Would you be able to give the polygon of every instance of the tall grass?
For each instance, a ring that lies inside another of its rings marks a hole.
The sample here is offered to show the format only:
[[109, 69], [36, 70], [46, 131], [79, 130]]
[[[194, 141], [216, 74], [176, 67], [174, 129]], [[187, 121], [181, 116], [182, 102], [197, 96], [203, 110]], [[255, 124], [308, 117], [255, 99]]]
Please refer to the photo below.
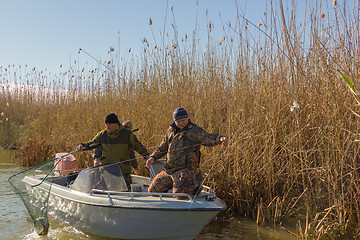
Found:
[[[214, 26], [208, 22], [208, 46], [198, 45], [196, 32], [192, 38], [175, 38], [167, 44], [155, 45], [144, 39], [144, 50], [139, 60], [122, 60], [112, 52], [104, 63], [113, 71], [102, 67], [79, 70], [76, 66], [57, 75], [32, 69], [9, 66], [0, 68], [1, 89], [0, 102], [0, 123], [1, 145], [8, 147], [17, 145], [18, 159], [23, 165], [29, 166], [51, 158], [55, 152], [70, 151], [81, 142], [91, 139], [95, 133], [102, 129], [104, 116], [110, 112], [116, 112], [121, 120], [130, 120], [141, 130], [137, 135], [150, 152], [159, 144], [171, 120], [172, 111], [177, 107], [181, 106], [187, 109], [193, 121], [209, 132], [220, 133], [229, 137], [231, 142], [229, 147], [202, 148], [201, 168], [205, 177], [205, 183], [212, 186], [221, 198], [227, 202], [229, 213], [254, 218], [261, 224], [269, 223], [280, 224], [290, 219], [297, 219], [297, 236], [304, 239], [316, 238], [325, 239], [359, 236], [360, 213], [359, 198], [359, 147], [357, 141], [359, 128], [358, 119], [354, 113], [360, 110], [336, 69], [341, 69], [353, 82], [355, 86], [359, 86], [360, 53], [359, 39], [359, 3], [354, 0], [354, 9], [346, 5], [338, 6], [334, 0], [334, 5], [318, 2], [308, 6], [304, 14], [305, 20], [299, 24], [297, 16], [288, 11], [280, 4], [267, 6], [267, 12], [262, 19], [262, 24], [252, 23], [239, 13], [236, 24], [220, 26], [225, 30], [219, 40], [213, 33]], [[85, 166], [91, 164], [90, 152], [77, 156]], [[12, 90], [7, 87], [11, 82], [20, 85], [25, 82], [25, 87]], [[141, 162], [142, 174], [148, 174]]]

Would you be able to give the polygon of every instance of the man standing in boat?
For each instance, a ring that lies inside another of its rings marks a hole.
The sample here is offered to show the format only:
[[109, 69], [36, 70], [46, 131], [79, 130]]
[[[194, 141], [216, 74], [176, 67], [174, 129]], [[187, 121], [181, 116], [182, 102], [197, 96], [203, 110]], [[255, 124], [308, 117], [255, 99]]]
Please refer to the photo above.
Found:
[[187, 111], [183, 108], [176, 108], [173, 114], [174, 121], [168, 129], [165, 136], [160, 145], [156, 148], [147, 161], [146, 165], [148, 168], [158, 159], [167, 154], [167, 161], [164, 169], [157, 174], [153, 180], [148, 190], [150, 192], [166, 192], [173, 187], [173, 193], [182, 193], [193, 194], [194, 190], [196, 190], [196, 178], [199, 174], [200, 152], [200, 146], [213, 146], [219, 144], [226, 146], [228, 145], [228, 138], [221, 135], [208, 133], [194, 123], [191, 122]]
[[[94, 149], [93, 160], [94, 158], [94, 166], [99, 165], [102, 158], [103, 158], [102, 151], [102, 147], [103, 146], [99, 145]], [[135, 155], [134, 148], [130, 148], [129, 150], [130, 160], [131, 166], [133, 167], [135, 174], [138, 174], [138, 163], [137, 159]], [[133, 130], [132, 129], [132, 122], [129, 120], [122, 122], [122, 124], [123, 126], [133, 132], [140, 130], [138, 128]], [[146, 150], [146, 149], [141, 143], [138, 139], [134, 133], [134, 138], [135, 144], [140, 144], [140, 147]]]
[[[89, 142], [80, 144], [76, 149], [80, 151], [85, 150], [90, 150], [96, 148], [101, 144], [102, 153], [102, 157], [94, 162], [94, 165], [119, 162], [123, 172], [126, 181], [129, 186], [131, 183], [131, 170], [130, 149], [132, 148], [140, 154], [147, 160], [149, 154], [147, 150], [139, 141], [135, 141], [134, 135], [132, 131], [126, 128], [120, 123], [116, 114], [110, 112], [105, 118], [105, 129], [96, 134], [93, 139]], [[95, 145], [89, 146], [94, 143], [96, 143]]]

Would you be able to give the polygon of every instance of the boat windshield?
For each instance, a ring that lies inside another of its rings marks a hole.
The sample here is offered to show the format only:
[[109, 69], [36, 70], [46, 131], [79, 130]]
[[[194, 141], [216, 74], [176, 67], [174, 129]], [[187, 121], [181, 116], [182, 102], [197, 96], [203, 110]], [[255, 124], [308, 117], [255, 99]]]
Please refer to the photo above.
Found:
[[88, 193], [93, 189], [105, 190], [110, 191], [117, 191], [121, 192], [128, 191], [128, 187], [124, 178], [120, 163], [114, 163], [108, 164], [100, 165], [85, 169], [81, 171], [75, 180], [70, 186], [70, 188], [79, 191], [83, 192]]

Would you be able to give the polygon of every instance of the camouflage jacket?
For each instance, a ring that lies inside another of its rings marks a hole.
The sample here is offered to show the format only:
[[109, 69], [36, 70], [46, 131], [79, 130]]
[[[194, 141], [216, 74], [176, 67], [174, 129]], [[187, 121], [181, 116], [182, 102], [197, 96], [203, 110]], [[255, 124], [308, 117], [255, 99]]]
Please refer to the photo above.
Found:
[[189, 121], [188, 125], [181, 130], [177, 127], [176, 127], [175, 123], [171, 124], [166, 134], [161, 143], [154, 151], [151, 155], [155, 160], [160, 158], [166, 154], [167, 156], [167, 162], [165, 166], [166, 172], [170, 174], [176, 171], [183, 169], [188, 169], [191, 171], [196, 172], [199, 167], [200, 159], [200, 145], [207, 146], [213, 146], [221, 143], [220, 138], [223, 136], [216, 134], [212, 134], [208, 133], [200, 127], [190, 121]]

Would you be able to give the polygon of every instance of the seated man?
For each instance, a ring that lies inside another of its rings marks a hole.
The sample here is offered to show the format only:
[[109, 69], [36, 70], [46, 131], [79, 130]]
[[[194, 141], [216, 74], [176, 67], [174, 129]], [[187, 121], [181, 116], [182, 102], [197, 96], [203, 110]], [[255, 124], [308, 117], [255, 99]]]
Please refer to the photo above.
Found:
[[227, 146], [228, 142], [228, 138], [217, 134], [212, 134], [208, 133], [194, 123], [190, 121], [187, 111], [183, 108], [177, 108], [173, 113], [174, 122], [169, 127], [164, 138], [161, 143], [150, 156], [146, 163], [148, 168], [158, 159], [167, 154], [167, 162], [163, 170], [159, 172], [153, 180], [148, 190], [150, 192], [166, 192], [173, 187], [173, 193], [183, 193], [192, 194], [197, 186], [194, 182], [194, 176], [199, 173], [200, 153], [200, 145], [207, 146], [213, 146], [222, 143], [223, 146]]

